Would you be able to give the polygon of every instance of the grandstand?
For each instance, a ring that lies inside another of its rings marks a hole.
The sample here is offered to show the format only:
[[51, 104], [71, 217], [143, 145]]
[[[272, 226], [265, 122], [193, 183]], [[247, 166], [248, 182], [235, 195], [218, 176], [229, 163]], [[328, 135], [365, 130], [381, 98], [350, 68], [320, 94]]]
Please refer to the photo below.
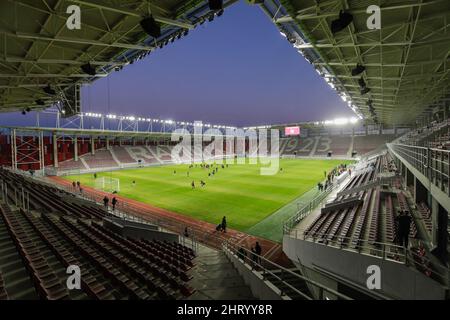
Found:
[[[354, 111], [355, 118], [249, 127], [244, 128], [137, 116], [83, 112], [79, 100], [79, 87], [111, 74], [188, 34], [195, 27], [222, 15], [235, 1], [126, 1], [121, 6], [113, 1], [58, 1], [55, 7], [74, 3], [87, 10], [83, 38], [69, 36], [58, 10], [50, 10], [45, 5], [26, 0], [1, 2], [0, 21], [12, 30], [2, 30], [5, 56], [0, 56], [0, 112], [36, 112], [36, 125], [1, 125], [0, 130], [0, 300], [332, 300], [449, 299], [450, 167], [449, 29], [450, 9], [448, 0], [391, 2], [381, 5], [384, 29], [366, 30], [366, 8], [358, 2], [269, 0], [247, 2], [258, 10], [262, 9], [280, 32]], [[121, 190], [103, 190], [95, 186], [96, 179], [122, 177]], [[26, 17], [27, 34], [17, 28], [8, 13], [20, 7]], [[279, 161], [273, 178], [254, 174], [275, 159]], [[182, 130], [194, 138], [180, 150], [173, 133]], [[369, 270], [382, 270], [378, 288], [368, 286]], [[80, 270], [80, 288], [69, 287], [69, 269]], [[96, 26], [99, 10], [111, 31]], [[252, 138], [266, 129], [277, 135], [259, 137], [254, 146]], [[52, 125], [40, 125], [41, 115], [54, 117]], [[236, 220], [216, 224], [223, 214]], [[36, 66], [34, 73], [25, 73], [27, 63]], [[336, 31], [345, 16], [351, 21]], [[209, 151], [197, 159], [196, 153]], [[174, 159], [181, 152], [185, 158]]]

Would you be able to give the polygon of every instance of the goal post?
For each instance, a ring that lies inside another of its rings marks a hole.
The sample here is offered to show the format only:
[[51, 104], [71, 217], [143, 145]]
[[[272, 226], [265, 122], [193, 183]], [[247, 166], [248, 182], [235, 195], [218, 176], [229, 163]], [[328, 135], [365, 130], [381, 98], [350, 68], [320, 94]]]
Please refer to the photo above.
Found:
[[120, 192], [120, 181], [118, 178], [106, 177], [100, 177], [96, 179], [95, 180], [95, 187], [96, 189], [112, 193], [115, 192]]

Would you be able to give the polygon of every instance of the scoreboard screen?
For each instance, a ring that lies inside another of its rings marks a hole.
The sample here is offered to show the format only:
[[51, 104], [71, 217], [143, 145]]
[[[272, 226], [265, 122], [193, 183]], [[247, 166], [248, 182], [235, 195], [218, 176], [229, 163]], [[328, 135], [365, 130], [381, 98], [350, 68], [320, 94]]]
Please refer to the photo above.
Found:
[[285, 136], [301, 135], [300, 134], [300, 127], [298, 126], [294, 126], [296, 127], [285, 127]]

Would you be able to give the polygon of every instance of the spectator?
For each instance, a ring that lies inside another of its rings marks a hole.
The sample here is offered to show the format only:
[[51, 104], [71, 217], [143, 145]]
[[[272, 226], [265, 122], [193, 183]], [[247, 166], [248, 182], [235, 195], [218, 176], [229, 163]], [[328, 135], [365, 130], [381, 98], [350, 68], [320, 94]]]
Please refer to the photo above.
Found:
[[107, 210], [108, 209], [109, 199], [106, 195], [103, 199], [104, 206]]
[[73, 188], [76, 189], [76, 183], [74, 180], [72, 183]]
[[245, 262], [246, 255], [246, 251], [242, 248], [244, 247], [240, 247], [238, 251], [238, 257], [244, 261]]
[[408, 248], [409, 235], [410, 231], [411, 218], [407, 213], [407, 212], [402, 210], [401, 212], [400, 210], [400, 215], [396, 218], [398, 222], [398, 233], [397, 235], [399, 242], [400, 245], [405, 247]]
[[262, 253], [262, 249], [258, 241], [257, 241], [255, 245], [255, 252], [259, 257]]
[[77, 181], [76, 183], [78, 188], [80, 188], [80, 184], [81, 186], [80, 181]]
[[184, 232], [184, 237], [187, 237], [185, 238], [189, 237], [188, 229], [186, 226]]
[[224, 216], [221, 223], [221, 228], [222, 232], [225, 232], [226, 234], [226, 230], [227, 224], [226, 217]]
[[115, 208], [118, 201], [116, 198], [117, 197], [113, 197], [111, 204], [112, 202], [112, 210], [115, 211]]

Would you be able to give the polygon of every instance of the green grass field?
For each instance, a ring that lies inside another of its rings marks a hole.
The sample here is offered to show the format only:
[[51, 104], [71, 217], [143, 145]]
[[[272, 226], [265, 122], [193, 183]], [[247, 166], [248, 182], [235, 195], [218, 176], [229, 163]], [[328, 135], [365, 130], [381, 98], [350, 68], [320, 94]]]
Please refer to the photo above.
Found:
[[[189, 170], [189, 165], [173, 165], [124, 170], [102, 173], [98, 173], [98, 177], [111, 177], [120, 179], [120, 195], [212, 223], [217, 225], [223, 216], [227, 216], [228, 227], [242, 231], [246, 231], [303, 194], [316, 187], [317, 183], [324, 178], [324, 171], [328, 171], [341, 163], [351, 161], [331, 160], [280, 159], [281, 170], [278, 174], [270, 176], [260, 175], [260, 165], [240, 164], [230, 164], [228, 168], [222, 169], [219, 164], [219, 170], [214, 176], [208, 177], [208, 169], [202, 169], [199, 165]], [[72, 181], [79, 181], [84, 185], [95, 187], [95, 181], [92, 173], [65, 177]], [[200, 187], [200, 179], [206, 182], [206, 187]], [[191, 183], [194, 179], [197, 188], [191, 189]], [[270, 230], [271, 226], [266, 226], [261, 230]], [[267, 219], [269, 224], [272, 220], [280, 223], [276, 219]], [[136, 186], [132, 185], [132, 180], [136, 180]]]

